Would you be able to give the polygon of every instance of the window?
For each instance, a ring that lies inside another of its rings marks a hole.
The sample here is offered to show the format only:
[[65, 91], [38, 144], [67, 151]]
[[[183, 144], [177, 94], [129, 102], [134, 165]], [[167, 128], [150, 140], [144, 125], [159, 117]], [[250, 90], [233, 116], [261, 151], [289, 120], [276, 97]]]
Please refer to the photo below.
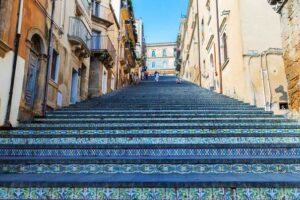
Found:
[[97, 31], [93, 31], [92, 34], [92, 49], [101, 49], [101, 32]]
[[94, 0], [92, 3], [92, 9], [93, 7], [92, 12], [92, 14], [95, 16], [100, 17], [100, 12], [101, 6], [100, 2]]
[[156, 67], [156, 63], [154, 62], [152, 62], [152, 68], [155, 68]]
[[223, 46], [222, 45], [223, 55], [223, 60], [224, 58], [223, 62], [226, 62], [228, 60], [228, 56], [227, 43], [227, 36], [225, 32], [222, 36], [222, 40]]
[[152, 52], [152, 57], [156, 57], [156, 51], [154, 49]]
[[60, 60], [58, 52], [55, 50], [53, 50], [52, 64], [51, 69], [51, 77], [50, 75], [51, 79], [55, 82], [58, 83], [58, 79], [59, 71]]
[[164, 61], [163, 62], [163, 68], [167, 68], [168, 66], [168, 61], [166, 60]]
[[167, 57], [167, 50], [165, 49], [163, 49], [163, 57]]

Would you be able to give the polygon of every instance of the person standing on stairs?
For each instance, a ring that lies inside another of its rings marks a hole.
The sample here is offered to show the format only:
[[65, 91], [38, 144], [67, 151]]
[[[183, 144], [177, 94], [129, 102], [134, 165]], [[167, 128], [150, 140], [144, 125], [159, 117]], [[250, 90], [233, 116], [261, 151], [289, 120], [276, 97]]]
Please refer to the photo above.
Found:
[[155, 81], [158, 82], [159, 82], [159, 72], [155, 72]]

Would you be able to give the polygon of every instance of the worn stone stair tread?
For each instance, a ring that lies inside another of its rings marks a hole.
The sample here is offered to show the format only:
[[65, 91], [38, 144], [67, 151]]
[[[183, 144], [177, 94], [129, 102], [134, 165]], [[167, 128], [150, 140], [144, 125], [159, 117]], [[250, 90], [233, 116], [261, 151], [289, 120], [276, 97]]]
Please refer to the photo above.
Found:
[[51, 157], [41, 157], [37, 156], [33, 157], [24, 157], [20, 156], [10, 157], [0, 156], [0, 164], [77, 164], [140, 164], [148, 163], [153, 164], [300, 164], [300, 156], [291, 157], [289, 156], [271, 156], [267, 157], [255, 156], [245, 156], [233, 157], [217, 156], [209, 158], [205, 158], [201, 156], [167, 156], [163, 157], [149, 156], [139, 156], [141, 157], [131, 156], [133, 157], [128, 156], [118, 157], [119, 156], [111, 157], [107, 157], [103, 156], [99, 157], [91, 157], [87, 156], [81, 157], [74, 156], [64, 157], [55, 156]]
[[279, 187], [283, 188], [288, 187], [300, 187], [300, 174], [221, 174], [206, 175], [190, 174], [181, 175], [175, 174], [168, 175], [156, 174], [147, 175], [143, 174], [113, 174], [109, 175], [107, 174], [103, 175], [97, 174], [56, 174], [0, 174], [0, 187], [77, 187], [189, 187], [203, 187], [201, 188], [214, 187], [220, 188], [227, 187]]
[[280, 133], [251, 133], [151, 133], [147, 134], [141, 133], [98, 133], [93, 134], [81, 133], [68, 133], [70, 134], [60, 133], [55, 134], [47, 133], [43, 133], [39, 132], [35, 134], [13, 133], [9, 132], [8, 134], [4, 134], [0, 135], [0, 140], [1, 138], [10, 139], [28, 139], [37, 138], [41, 139], [46, 138], [64, 138], [85, 139], [108, 138], [114, 139], [117, 138], [133, 139], [138, 138], [213, 138], [260, 138], [264, 137], [269, 138], [274, 138], [278, 137], [283, 138], [300, 137], [300, 133], [290, 133], [286, 132]]

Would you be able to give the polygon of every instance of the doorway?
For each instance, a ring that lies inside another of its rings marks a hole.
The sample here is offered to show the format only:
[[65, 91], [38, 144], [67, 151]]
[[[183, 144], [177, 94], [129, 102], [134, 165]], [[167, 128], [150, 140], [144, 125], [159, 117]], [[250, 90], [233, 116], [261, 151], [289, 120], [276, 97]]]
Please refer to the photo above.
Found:
[[102, 94], [106, 94], [107, 92], [107, 87], [108, 73], [105, 67], [103, 67], [102, 82]]
[[77, 103], [78, 89], [78, 82], [79, 76], [77, 71], [73, 69], [72, 74], [71, 90], [71, 94], [70, 101], [71, 104], [75, 104]]
[[40, 57], [42, 54], [43, 49], [41, 37], [39, 35], [35, 34], [31, 39], [32, 46], [31, 47], [29, 55], [29, 62], [28, 66], [27, 79], [25, 89], [25, 101], [31, 110], [32, 109], [34, 108], [35, 101], [37, 89], [37, 82], [40, 66]]

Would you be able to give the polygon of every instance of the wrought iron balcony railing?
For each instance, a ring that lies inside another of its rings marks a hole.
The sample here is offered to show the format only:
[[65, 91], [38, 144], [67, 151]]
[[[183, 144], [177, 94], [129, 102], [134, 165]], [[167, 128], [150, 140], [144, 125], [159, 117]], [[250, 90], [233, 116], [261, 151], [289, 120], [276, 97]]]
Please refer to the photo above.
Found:
[[107, 20], [105, 21], [111, 22], [113, 21], [111, 9], [110, 11], [110, 8], [104, 6], [99, 3], [100, 4], [95, 3], [93, 4], [92, 15], [100, 19]]
[[69, 31], [68, 36], [70, 41], [81, 44], [89, 51], [90, 51], [91, 45], [91, 34], [86, 26], [82, 20], [78, 17], [70, 17], [69, 24]]
[[84, 7], [88, 14], [89, 12], [90, 14], [91, 8], [91, 0], [81, 0], [82, 3]]
[[104, 60], [102, 61], [107, 61], [109, 62], [110, 60], [115, 61], [116, 57], [116, 50], [113, 44], [108, 36], [93, 36], [92, 39], [92, 46], [91, 51], [92, 49], [93, 54], [99, 54], [99, 56]]

